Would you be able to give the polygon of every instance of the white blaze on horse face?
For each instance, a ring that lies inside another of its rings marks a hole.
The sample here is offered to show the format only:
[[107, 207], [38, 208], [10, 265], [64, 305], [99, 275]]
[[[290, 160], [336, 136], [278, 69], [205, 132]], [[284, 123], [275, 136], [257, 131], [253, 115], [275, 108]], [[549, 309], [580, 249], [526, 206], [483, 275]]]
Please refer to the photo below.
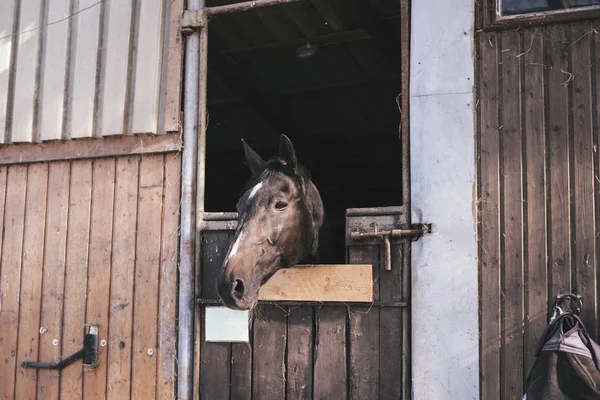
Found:
[[225, 265], [232, 257], [234, 257], [238, 249], [239, 245], [239, 243], [243, 240], [244, 232], [242, 231], [234, 243], [225, 261]]
[[256, 194], [261, 187], [262, 187], [263, 183], [264, 182], [260, 182], [254, 186], [251, 191], [249, 195], [248, 200], [251, 200]]

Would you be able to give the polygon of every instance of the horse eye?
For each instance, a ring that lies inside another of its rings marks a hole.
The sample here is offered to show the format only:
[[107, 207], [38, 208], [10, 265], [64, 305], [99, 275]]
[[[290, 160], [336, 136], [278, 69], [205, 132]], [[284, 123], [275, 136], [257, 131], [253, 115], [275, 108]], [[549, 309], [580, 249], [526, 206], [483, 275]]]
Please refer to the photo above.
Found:
[[278, 201], [275, 205], [275, 208], [278, 210], [282, 210], [286, 208], [287, 207], [287, 203], [282, 201]]

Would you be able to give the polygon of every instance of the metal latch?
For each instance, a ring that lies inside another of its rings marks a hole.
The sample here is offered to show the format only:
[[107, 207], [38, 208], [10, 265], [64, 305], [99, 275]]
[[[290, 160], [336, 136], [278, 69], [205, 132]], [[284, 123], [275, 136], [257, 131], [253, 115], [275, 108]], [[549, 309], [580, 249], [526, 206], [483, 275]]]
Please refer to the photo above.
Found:
[[413, 224], [411, 229], [395, 229], [372, 232], [350, 232], [350, 238], [355, 241], [374, 239], [383, 239], [385, 251], [384, 254], [384, 260], [385, 270], [391, 270], [391, 247], [390, 238], [406, 238], [410, 237], [414, 240], [418, 240], [423, 234], [430, 233], [432, 228], [432, 223], [422, 223], [418, 224]]
[[183, 34], [187, 34], [191, 33], [195, 30], [205, 27], [205, 19], [206, 21], [205, 15], [203, 11], [194, 11], [184, 10], [181, 21], [181, 30]]
[[62, 359], [56, 363], [46, 363], [25, 361], [20, 365], [25, 368], [50, 369], [61, 369], [79, 359], [83, 358], [82, 366], [87, 367], [96, 367], [98, 364], [98, 325], [85, 324], [84, 327], [83, 348], [75, 353]]

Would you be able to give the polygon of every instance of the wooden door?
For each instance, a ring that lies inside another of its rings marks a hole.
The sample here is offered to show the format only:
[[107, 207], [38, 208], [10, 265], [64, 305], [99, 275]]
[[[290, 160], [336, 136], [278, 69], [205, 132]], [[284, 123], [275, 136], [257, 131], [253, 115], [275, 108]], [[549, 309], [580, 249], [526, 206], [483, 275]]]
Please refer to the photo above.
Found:
[[347, 263], [352, 264], [372, 264], [374, 301], [370, 303], [342, 303], [262, 302], [255, 311], [250, 324], [250, 343], [214, 343], [204, 341], [203, 321], [206, 306], [219, 304], [215, 281], [234, 233], [235, 223], [234, 214], [204, 215], [214, 220], [205, 222], [201, 237], [201, 271], [197, 279], [199, 284], [197, 315], [199, 329], [197, 333], [199, 356], [198, 397], [204, 399], [410, 399], [410, 274], [409, 267], [410, 239], [392, 239], [390, 244], [391, 270], [385, 267], [386, 248], [382, 239], [350, 241], [350, 233], [408, 228], [408, 214], [403, 206], [371, 209], [351, 209], [347, 211], [346, 235], [347, 239]]

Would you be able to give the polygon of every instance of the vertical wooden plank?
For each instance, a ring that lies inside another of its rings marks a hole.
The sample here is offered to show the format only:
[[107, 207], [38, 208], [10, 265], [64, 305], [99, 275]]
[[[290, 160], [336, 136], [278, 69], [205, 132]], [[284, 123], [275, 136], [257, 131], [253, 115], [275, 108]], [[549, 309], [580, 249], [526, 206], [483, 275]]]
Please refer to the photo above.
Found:
[[277, 306], [258, 306], [255, 312], [253, 344], [253, 366], [252, 397], [258, 399], [264, 398], [275, 399], [285, 399], [285, 360], [285, 356], [287, 336], [286, 317], [286, 310]]
[[117, 158], [116, 165], [114, 214], [114, 226], [118, 228], [113, 231], [113, 241], [110, 298], [109, 310], [110, 322], [108, 329], [108, 389], [107, 398], [112, 399], [130, 399], [132, 333], [134, 280], [137, 210], [139, 162], [139, 156]]
[[573, 161], [574, 175], [575, 227], [574, 237], [575, 249], [575, 261], [572, 267], [574, 271], [574, 277], [573, 288], [583, 296], [585, 306], [582, 311], [581, 317], [588, 330], [595, 332], [598, 327], [597, 315], [596, 278], [595, 226], [594, 159], [595, 144], [592, 117], [592, 85], [591, 81], [592, 63], [590, 52], [590, 43], [593, 37], [590, 24], [586, 23], [572, 24], [571, 38], [572, 42], [570, 48], [571, 52], [573, 80], [570, 85], [572, 96], [574, 159]]
[[564, 25], [554, 25], [546, 28], [544, 47], [546, 51], [547, 77], [547, 116], [548, 155], [549, 159], [548, 170], [549, 179], [550, 215], [548, 231], [549, 240], [550, 268], [548, 274], [550, 282], [550, 299], [559, 294], [569, 292], [571, 288], [571, 256], [569, 172], [569, 139], [568, 90], [565, 84], [569, 78], [568, 74], [564, 72], [569, 70], [567, 58], [568, 54], [566, 33]]
[[501, 398], [520, 397], [523, 392], [523, 281], [523, 213], [522, 172], [522, 150], [520, 92], [521, 75], [520, 70], [520, 35], [516, 30], [503, 32], [501, 39], [501, 94], [502, 98], [501, 117], [502, 128], [500, 132], [501, 138], [501, 195], [502, 199], [501, 212], [501, 248], [503, 252], [503, 270], [502, 291], [504, 300], [502, 334], [503, 340], [502, 379]]
[[526, 170], [525, 181], [527, 218], [526, 223], [526, 266], [525, 283], [526, 287], [525, 302], [525, 309], [526, 317], [524, 329], [525, 333], [524, 342], [524, 375], [533, 367], [535, 346], [547, 324], [546, 316], [548, 307], [547, 260], [546, 235], [546, 196], [545, 151], [546, 147], [545, 132], [544, 103], [544, 62], [543, 33], [541, 29], [532, 29], [524, 32], [523, 74], [524, 78], [524, 102], [523, 106], [525, 121], [524, 137], [526, 152]]
[[97, 63], [100, 26], [101, 4], [94, 0], [74, 0], [73, 11], [74, 15], [73, 20], [71, 60], [69, 97], [70, 101], [68, 112], [67, 131], [67, 137], [72, 138], [91, 137], [93, 133], [94, 111], [94, 105], [96, 94]]
[[[379, 323], [379, 364], [380, 398], [403, 398], [403, 383], [409, 388], [411, 379], [410, 372], [407, 367], [411, 360], [404, 355], [411, 352], [409, 338], [403, 338], [402, 321], [403, 311], [408, 318], [410, 314], [410, 309], [398, 307], [385, 307], [380, 310]], [[382, 276], [380, 294], [380, 302], [409, 300], [410, 287], [406, 290], [406, 277], [409, 273], [405, 259], [408, 255], [403, 244], [392, 244], [391, 253], [392, 271], [385, 271], [385, 267], [381, 261], [381, 253], [378, 263]]]
[[132, 397], [146, 399], [156, 397], [157, 349], [159, 276], [162, 208], [164, 160], [164, 155], [142, 156], [140, 168], [137, 234], [133, 319], [132, 358]]
[[362, 307], [357, 307], [349, 310], [350, 365], [349, 378], [350, 382], [349, 389], [350, 399], [371, 399], [380, 398], [379, 387], [380, 336], [380, 310], [376, 308]]
[[175, 381], [176, 373], [175, 369], [177, 328], [176, 324], [178, 265], [178, 242], [180, 191], [181, 183], [180, 179], [181, 173], [181, 157], [180, 153], [165, 155], [164, 203], [163, 208], [163, 219], [161, 249], [161, 258], [159, 304], [159, 331], [158, 335], [159, 351], [158, 356], [157, 399], [172, 399], [175, 395]]
[[[350, 360], [349, 383], [350, 399], [379, 398], [380, 374], [380, 310], [372, 307], [357, 307], [349, 310], [349, 354]], [[382, 300], [380, 286], [392, 283], [391, 275], [399, 275], [402, 271], [396, 264], [391, 271], [386, 271], [384, 266], [380, 265], [379, 246], [349, 247], [349, 264], [372, 264], [374, 280], [374, 299], [383, 301], [387, 301], [388, 294], [386, 290], [386, 300]], [[397, 368], [398, 376], [402, 371]], [[401, 293], [399, 286], [396, 293]], [[385, 328], [386, 321], [381, 321]], [[399, 361], [395, 365], [400, 366]]]
[[498, 98], [497, 76], [498, 72], [498, 45], [495, 33], [486, 33], [481, 35], [479, 46], [481, 79], [479, 85], [480, 108], [479, 115], [480, 125], [479, 140], [480, 156], [478, 166], [480, 181], [478, 197], [479, 211], [479, 222], [478, 226], [480, 243], [479, 255], [481, 292], [486, 294], [480, 300], [481, 328], [481, 399], [496, 399], [500, 392], [500, 274], [499, 200], [499, 175]]
[[102, 111], [99, 126], [99, 135], [103, 136], [119, 134], [123, 133], [128, 81], [129, 57], [130, 43], [132, 32], [131, 26], [133, 9], [131, 0], [122, 0], [118, 2], [111, 1], [107, 2], [105, 41], [107, 47], [103, 72], [103, 87], [100, 107]]
[[[39, 360], [58, 360], [62, 355], [62, 327], [65, 274], [65, 262], [67, 231], [67, 223], [69, 199], [70, 167], [70, 162], [49, 163], [48, 182], [48, 193], [46, 219], [46, 231], [44, 253], [41, 316], [40, 324], [47, 332], [39, 337]], [[40, 370], [38, 374], [38, 389], [37, 398], [58, 398], [60, 373], [55, 370]], [[57, 344], [52, 342], [56, 339]]]
[[165, 125], [164, 130], [167, 132], [181, 130], [180, 112], [181, 92], [182, 88], [183, 44], [182, 37], [180, 33], [180, 17], [183, 11], [184, 0], [169, 0], [170, 6], [170, 17], [168, 30], [164, 29], [168, 35], [168, 42], [166, 42], [168, 49], [166, 93], [165, 108]]
[[[62, 347], [63, 355], [73, 354], [81, 348], [82, 342], [83, 325], [86, 321], [86, 296], [88, 273], [88, 264], [90, 228], [90, 218], [92, 187], [92, 160], [80, 160], [72, 162], [69, 204], [69, 213], [66, 256], [66, 275], [64, 297], [64, 307]], [[65, 400], [82, 399], [82, 377], [83, 371], [81, 367], [71, 367], [65, 369], [61, 372], [60, 391], [60, 397]]]
[[41, 140], [57, 140], [62, 138], [63, 124], [64, 98], [67, 73], [67, 49], [69, 42], [69, 31], [71, 20], [64, 20], [71, 13], [70, 0], [54, 0], [47, 3], [47, 20], [49, 24], [63, 19], [63, 22], [50, 25], [43, 31], [44, 37], [44, 45], [42, 51], [42, 57], [41, 96], [41, 101], [38, 133]]
[[311, 399], [313, 384], [312, 380], [313, 372], [313, 353], [314, 349], [313, 336], [313, 310], [309, 307], [290, 308], [288, 318], [287, 370], [286, 383], [286, 391], [287, 399]]
[[158, 106], [160, 91], [162, 56], [163, 32], [164, 27], [163, 14], [166, 0], [146, 0], [139, 3], [140, 11], [140, 22], [137, 40], [137, 50], [135, 70], [135, 86], [133, 98], [132, 133], [156, 133], [158, 120]]
[[[91, 216], [86, 311], [86, 323], [99, 325], [99, 338], [106, 338], [109, 331], [109, 304], [111, 277], [111, 260], [113, 225], [113, 213], [115, 185], [115, 158], [93, 160]], [[83, 398], [106, 397], [107, 357], [106, 347], [100, 347], [99, 352], [98, 367], [92, 371], [84, 374], [83, 383]]]
[[231, 343], [231, 360], [230, 383], [230, 400], [243, 400], [251, 398], [252, 394], [252, 343]]
[[327, 307], [316, 310], [317, 328], [315, 350], [314, 373], [313, 378], [314, 386], [313, 397], [316, 399], [347, 399], [347, 371], [346, 348], [346, 317], [347, 313], [345, 307], [339, 307]]
[[[6, 194], [4, 218], [4, 231], [0, 270], [0, 305], [2, 312], [0, 312], [0, 327], [18, 327], [19, 315], [20, 280], [21, 269], [24, 219], [25, 192], [27, 177], [27, 166], [13, 166], [8, 168], [8, 174], [6, 186]], [[17, 329], [7, 329], [3, 328], [0, 332], [0, 360], [4, 373], [0, 374], [0, 395], [2, 399], [12, 399], [14, 395], [15, 383], [16, 356], [18, 344]]]
[[[598, 149], [600, 138], [598, 134], [598, 129], [600, 125], [598, 122], [598, 117], [600, 114], [600, 103], [598, 100], [600, 97], [600, 88], [598, 84], [598, 78], [600, 75], [600, 66], [597, 61], [593, 63], [591, 83], [592, 83], [592, 112], [593, 116], [592, 120], [594, 133], [594, 151], [595, 155], [594, 160], [595, 164], [594, 166], [595, 192], [596, 196], [595, 203], [595, 213], [596, 217], [595, 234], [596, 257], [598, 258], [600, 254], [600, 200], [598, 196], [600, 193], [600, 183], [597, 178], [600, 178], [600, 162]], [[592, 60], [597, 60], [600, 53], [600, 35], [593, 34], [592, 37], [591, 56]], [[596, 21], [591, 27], [597, 31], [600, 29], [600, 21]], [[596, 267], [596, 282], [600, 282], [600, 268]], [[598, 323], [596, 333], [596, 339], [600, 339], [600, 323]], [[600, 287], [596, 287], [596, 299], [600, 298]]]
[[[37, 83], [38, 57], [40, 42], [40, 30], [33, 30], [18, 35], [18, 46], [16, 50], [15, 81], [13, 96], [13, 107], [11, 135], [12, 142], [31, 142], [33, 138], [33, 127], [35, 119], [34, 112], [34, 105], [37, 93]], [[43, 24], [42, 12], [42, 0], [21, 0], [20, 11], [19, 27], [37, 27]]]
[[[43, 163], [29, 165], [28, 171], [25, 210], [25, 225], [24, 230], [21, 284], [20, 315], [18, 329], [19, 335], [17, 357], [18, 361], [37, 361], [40, 335], [40, 320], [42, 288], [42, 270], [46, 213], [46, 197], [48, 181], [48, 164]], [[37, 370], [19, 368], [16, 378], [15, 398], [36, 398], [36, 388]], [[4, 185], [6, 177], [4, 174]]]
[[0, 74], [0, 143], [4, 143], [5, 137], [9, 98], [13, 94], [10, 90], [11, 62], [15, 54], [15, 50], [16, 36], [10, 36], [18, 26], [18, 22], [14, 15], [18, 15], [15, 11], [19, 0], [5, 0], [0, 2], [0, 37], [7, 37], [4, 39], [0, 39], [0, 71], [5, 71]]
[[[206, 399], [219, 398], [229, 398], [230, 389], [229, 385], [231, 365], [230, 361], [231, 353], [231, 345], [227, 343], [204, 342], [204, 332], [202, 332], [200, 354], [201, 359], [200, 372], [200, 389], [201, 397]], [[223, 261], [234, 233], [233, 231], [205, 231], [202, 236], [202, 272], [201, 287], [202, 299], [210, 299], [215, 300], [219, 298], [216, 287], [216, 280], [220, 273]]]
[[201, 355], [200, 399], [225, 399], [230, 398], [230, 378], [231, 356], [231, 343], [210, 343], [205, 341], [205, 333], [202, 331], [201, 340]]

